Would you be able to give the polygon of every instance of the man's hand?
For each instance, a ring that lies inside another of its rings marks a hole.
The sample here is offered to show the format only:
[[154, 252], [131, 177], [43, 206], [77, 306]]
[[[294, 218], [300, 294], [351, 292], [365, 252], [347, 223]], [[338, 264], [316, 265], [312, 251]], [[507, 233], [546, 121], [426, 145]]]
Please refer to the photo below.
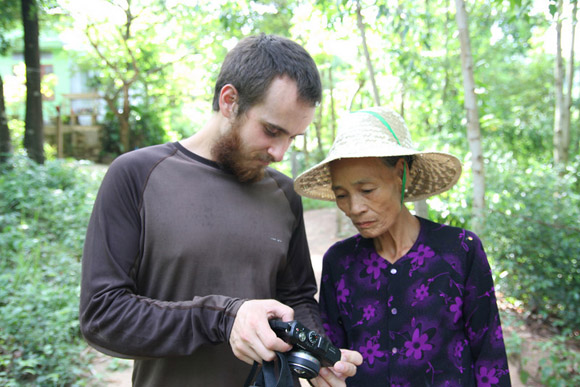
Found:
[[362, 355], [358, 352], [345, 349], [341, 349], [342, 356], [339, 362], [335, 363], [333, 367], [322, 367], [318, 376], [310, 381], [313, 386], [318, 387], [341, 387], [346, 386], [345, 379], [356, 374], [356, 366], [361, 365], [363, 360]]
[[278, 337], [269, 325], [268, 320], [276, 318], [285, 321], [290, 321], [294, 318], [294, 313], [293, 309], [275, 300], [250, 300], [243, 303], [239, 309], [233, 325], [229, 340], [231, 346], [234, 354], [237, 358], [249, 364], [253, 364], [254, 361], [262, 364], [262, 360], [270, 361], [274, 360], [276, 356], [274, 351], [283, 352], [290, 350], [292, 346], [288, 344]]

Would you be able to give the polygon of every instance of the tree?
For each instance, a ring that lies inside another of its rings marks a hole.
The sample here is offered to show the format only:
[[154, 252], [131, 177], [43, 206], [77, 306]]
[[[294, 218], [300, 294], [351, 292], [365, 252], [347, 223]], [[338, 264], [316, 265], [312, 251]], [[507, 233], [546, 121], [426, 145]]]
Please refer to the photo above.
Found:
[[370, 56], [369, 49], [367, 44], [365, 26], [362, 15], [361, 0], [356, 0], [356, 8], [357, 26], [359, 30], [366, 64], [367, 65], [368, 75], [370, 79], [372, 87], [374, 101], [376, 106], [380, 106], [381, 104], [380, 96], [378, 88], [376, 82], [375, 77], [375, 73], [372, 62]]
[[554, 163], [567, 163], [569, 156], [571, 116], [572, 98], [572, 93], [574, 70], [574, 48], [577, 7], [577, 1], [573, 1], [573, 10], [569, 16], [571, 28], [571, 46], [568, 61], [568, 65], [564, 71], [564, 59], [562, 53], [562, 32], [563, 20], [565, 16], [563, 0], [558, 0], [554, 10], [553, 3], [551, 9], [556, 20], [556, 58], [554, 74], [555, 96], [554, 132], [553, 136], [554, 154]]
[[26, 106], [25, 125], [24, 146], [27, 151], [30, 158], [40, 164], [44, 164], [43, 135], [43, 124], [40, 59], [39, 40], [38, 5], [36, 0], [21, 0], [22, 19], [24, 31], [24, 56], [26, 68]]
[[[13, 2], [5, 0], [0, 0], [0, 7], [3, 11], [0, 17], [0, 55], [4, 55], [7, 51], [9, 47], [9, 43], [5, 37], [5, 33], [15, 27], [19, 12], [18, 5]], [[4, 89], [2, 74], [0, 74], [0, 163], [4, 162], [8, 156], [12, 151], [10, 131], [9, 129], [5, 106]]]
[[461, 55], [464, 89], [464, 105], [467, 112], [467, 136], [471, 153], [473, 188], [473, 202], [472, 209], [475, 223], [473, 227], [477, 232], [482, 223], [484, 214], [485, 196], [485, 182], [484, 169], [478, 106], [477, 105], [477, 97], [475, 93], [475, 84], [473, 72], [473, 59], [471, 51], [471, 45], [469, 32], [468, 19], [464, 0], [456, 0], [456, 20], [458, 28], [461, 47]]
[[130, 137], [131, 89], [136, 82], [150, 74], [160, 70], [160, 68], [143, 69], [143, 61], [138, 60], [137, 54], [140, 50], [139, 44], [135, 44], [134, 40], [133, 23], [139, 14], [135, 14], [131, 6], [131, 1], [127, 1], [124, 7], [117, 3], [111, 3], [121, 9], [125, 17], [125, 24], [116, 30], [117, 43], [117, 51], [120, 55], [113, 56], [102, 41], [103, 37], [96, 24], [91, 23], [86, 26], [85, 33], [96, 54], [112, 74], [112, 79], [105, 81], [103, 98], [119, 123], [121, 150], [125, 152], [131, 149]]
[[11, 142], [5, 106], [3, 81], [0, 75], [0, 163], [3, 163], [11, 152]]

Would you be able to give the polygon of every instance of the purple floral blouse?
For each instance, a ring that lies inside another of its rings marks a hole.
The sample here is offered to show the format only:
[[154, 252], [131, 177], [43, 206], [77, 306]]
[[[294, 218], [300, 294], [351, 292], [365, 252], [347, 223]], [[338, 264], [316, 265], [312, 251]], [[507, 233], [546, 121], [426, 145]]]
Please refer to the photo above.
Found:
[[371, 240], [357, 235], [337, 243], [326, 252], [323, 263], [320, 303], [324, 325], [328, 336], [336, 346], [360, 351], [364, 359], [355, 376], [347, 379], [348, 386], [510, 386], [510, 379], [490, 267], [481, 242], [474, 233], [419, 218], [421, 227], [417, 241], [407, 254], [392, 264], [378, 255]]

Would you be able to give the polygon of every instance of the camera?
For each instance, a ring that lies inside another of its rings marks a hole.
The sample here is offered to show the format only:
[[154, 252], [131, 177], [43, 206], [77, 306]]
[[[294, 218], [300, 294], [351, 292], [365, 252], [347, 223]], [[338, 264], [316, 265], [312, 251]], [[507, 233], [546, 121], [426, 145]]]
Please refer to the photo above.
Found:
[[336, 347], [327, 339], [316, 332], [307, 328], [298, 321], [283, 322], [279, 320], [270, 320], [269, 322], [273, 331], [282, 339], [294, 347], [287, 354], [288, 364], [290, 368], [298, 377], [308, 379], [316, 377], [320, 371], [321, 365], [326, 367], [334, 365], [341, 357], [340, 349]]

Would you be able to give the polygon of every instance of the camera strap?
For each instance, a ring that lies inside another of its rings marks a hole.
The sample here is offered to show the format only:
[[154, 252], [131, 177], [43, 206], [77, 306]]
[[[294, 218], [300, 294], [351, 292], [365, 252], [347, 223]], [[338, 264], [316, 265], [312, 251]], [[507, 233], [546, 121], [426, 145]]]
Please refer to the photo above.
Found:
[[[294, 385], [293, 377], [285, 354], [284, 353], [276, 352], [278, 362], [275, 360], [270, 362], [264, 361], [259, 372], [257, 373], [259, 365], [256, 361], [254, 363], [249, 375], [244, 384], [244, 387], [293, 387]], [[250, 384], [254, 378], [256, 376], [254, 383]]]

